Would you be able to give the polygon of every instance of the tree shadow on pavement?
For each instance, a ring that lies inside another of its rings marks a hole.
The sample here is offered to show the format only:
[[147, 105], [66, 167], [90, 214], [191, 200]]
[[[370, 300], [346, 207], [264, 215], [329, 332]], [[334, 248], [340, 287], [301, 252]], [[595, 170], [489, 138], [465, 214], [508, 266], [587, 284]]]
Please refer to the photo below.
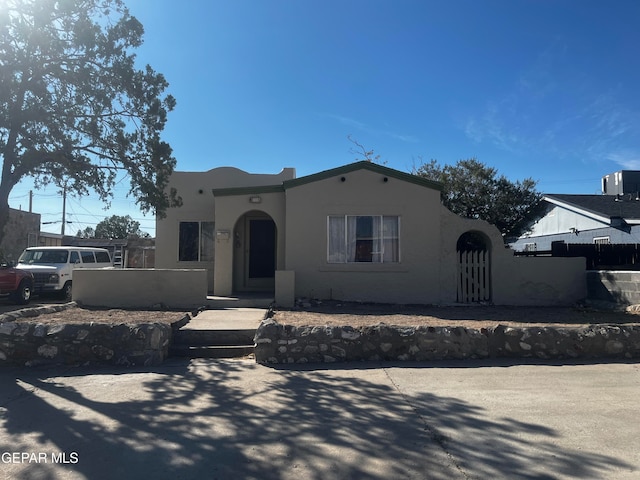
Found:
[[[609, 467], [625, 467], [624, 462], [595, 452], [557, 450], [553, 442], [556, 432], [543, 426], [519, 422], [515, 419], [481, 420], [482, 408], [459, 400], [421, 392], [407, 399], [381, 369], [337, 369], [329, 371], [275, 370], [246, 361], [186, 361], [135, 372], [120, 369], [84, 370], [17, 370], [0, 376], [2, 407], [0, 449], [5, 452], [77, 452], [77, 464], [57, 465], [49, 463], [0, 464], [0, 476], [29, 479], [78, 478], [105, 478], [310, 479], [467, 478], [456, 464], [456, 455], [478, 455], [479, 478], [500, 478], [501, 469], [521, 473], [520, 478], [554, 478], [535, 468], [537, 461], [547, 461], [545, 471], [577, 473], [579, 477], [604, 478]], [[469, 432], [469, 443], [452, 449], [435, 425], [444, 425]], [[528, 444], [518, 438], [518, 431], [539, 437], [538, 453], [545, 458], [530, 458]], [[489, 442], [495, 456], [489, 464], [479, 457], [478, 442]]]

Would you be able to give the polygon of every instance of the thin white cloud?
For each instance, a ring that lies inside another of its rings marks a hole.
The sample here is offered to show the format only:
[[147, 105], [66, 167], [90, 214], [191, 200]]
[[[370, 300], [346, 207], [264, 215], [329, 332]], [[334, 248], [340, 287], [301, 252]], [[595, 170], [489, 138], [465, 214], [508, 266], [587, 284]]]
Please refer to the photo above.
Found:
[[419, 138], [415, 137], [416, 136], [400, 134], [388, 131], [383, 131], [380, 133], [382, 133], [403, 142], [410, 143], [417, 143], [420, 141]]
[[622, 99], [623, 91], [615, 85], [604, 91], [580, 73], [558, 67], [558, 79], [553, 74], [553, 66], [550, 55], [544, 55], [545, 59], [541, 60], [515, 82], [512, 90], [487, 102], [483, 110], [467, 119], [464, 130], [468, 138], [477, 143], [489, 143], [505, 151], [535, 153], [551, 158], [579, 158], [589, 163], [608, 160], [630, 169], [640, 168], [637, 152], [640, 144], [640, 111], [631, 109]]
[[588, 112], [594, 122], [593, 130], [603, 135], [612, 139], [626, 134], [637, 127], [638, 114], [634, 120], [634, 114], [618, 102], [612, 93], [606, 93], [596, 97], [589, 107]]
[[512, 152], [518, 150], [523, 140], [514, 128], [509, 119], [515, 113], [509, 113], [514, 111], [513, 105], [509, 105], [510, 101], [510, 97], [506, 97], [498, 102], [490, 102], [487, 106], [485, 112], [478, 118], [473, 117], [468, 119], [464, 128], [466, 135], [476, 143], [487, 141], [504, 150]]
[[608, 153], [606, 159], [618, 164], [624, 169], [629, 170], [640, 170], [640, 150], [635, 151], [627, 150], [623, 151]]
[[[555, 74], [554, 67], [564, 56], [565, 50], [561, 37], [553, 41], [547, 49], [543, 51], [533, 60], [531, 65], [515, 76], [512, 88], [505, 91], [503, 95], [490, 99], [486, 104], [484, 110], [468, 119], [464, 128], [466, 135], [476, 143], [488, 142], [503, 150], [514, 153], [529, 151], [540, 146], [544, 141], [548, 142], [556, 137], [556, 132], [548, 128], [548, 120], [541, 123], [540, 118], [543, 113], [543, 107], [559, 90], [559, 81]], [[546, 127], [540, 128], [540, 123]]]
[[624, 169], [640, 169], [640, 128], [640, 113], [629, 108], [620, 101], [615, 91], [599, 94], [586, 106], [583, 112], [583, 119], [585, 126], [583, 137], [584, 152], [589, 160], [597, 161], [606, 160], [616, 163]]
[[336, 114], [326, 114], [322, 115], [333, 119], [344, 125], [362, 130], [369, 130], [367, 126], [363, 123], [351, 118]]
[[333, 119], [346, 126], [357, 129], [368, 134], [375, 135], [380, 135], [389, 137], [408, 143], [417, 143], [420, 141], [418, 137], [411, 135], [400, 133], [389, 129], [379, 128], [369, 125], [352, 118], [337, 114], [326, 113], [322, 116]]

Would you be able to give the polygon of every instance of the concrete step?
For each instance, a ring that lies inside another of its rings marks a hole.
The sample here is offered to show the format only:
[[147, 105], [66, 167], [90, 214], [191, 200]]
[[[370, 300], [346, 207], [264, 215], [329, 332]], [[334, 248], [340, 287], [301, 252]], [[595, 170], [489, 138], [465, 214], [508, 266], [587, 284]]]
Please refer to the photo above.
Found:
[[254, 353], [254, 345], [235, 345], [231, 346], [219, 345], [196, 346], [184, 345], [175, 345], [175, 344], [170, 347], [169, 356], [193, 358], [235, 358], [247, 356]]
[[254, 337], [259, 324], [266, 314], [266, 310], [262, 308], [246, 307], [228, 307], [230, 308], [206, 309], [201, 311], [178, 329], [174, 331], [173, 339], [169, 354], [173, 356], [179, 356], [193, 358], [225, 358], [242, 357], [254, 353]]
[[274, 296], [268, 294], [257, 293], [253, 294], [243, 294], [239, 296], [230, 296], [226, 297], [214, 296], [207, 296], [206, 307], [210, 309], [247, 308], [268, 308], [274, 301]]
[[175, 332], [174, 337], [174, 344], [184, 345], [199, 346], [215, 345], [217, 346], [248, 345], [252, 345], [256, 331], [255, 329], [235, 330], [196, 330], [182, 329]]

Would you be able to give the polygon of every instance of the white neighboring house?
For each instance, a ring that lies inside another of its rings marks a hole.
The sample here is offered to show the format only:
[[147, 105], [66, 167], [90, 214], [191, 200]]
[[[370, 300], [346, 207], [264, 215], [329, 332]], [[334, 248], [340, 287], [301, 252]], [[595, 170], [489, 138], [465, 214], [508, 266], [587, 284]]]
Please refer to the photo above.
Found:
[[620, 171], [602, 177], [602, 195], [576, 194], [548, 194], [543, 197], [546, 207], [543, 214], [530, 226], [529, 230], [509, 245], [517, 252], [530, 251], [550, 251], [554, 242], [559, 241], [582, 244], [597, 243], [624, 244], [640, 244], [640, 171]]

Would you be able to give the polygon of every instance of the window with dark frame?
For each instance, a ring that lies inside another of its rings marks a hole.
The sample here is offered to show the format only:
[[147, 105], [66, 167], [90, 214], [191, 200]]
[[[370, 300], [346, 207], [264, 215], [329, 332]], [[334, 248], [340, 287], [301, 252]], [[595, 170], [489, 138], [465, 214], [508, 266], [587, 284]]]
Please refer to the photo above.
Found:
[[178, 261], [195, 261], [209, 262], [213, 261], [214, 257], [215, 240], [214, 236], [214, 222], [180, 222], [179, 229], [179, 246]]

